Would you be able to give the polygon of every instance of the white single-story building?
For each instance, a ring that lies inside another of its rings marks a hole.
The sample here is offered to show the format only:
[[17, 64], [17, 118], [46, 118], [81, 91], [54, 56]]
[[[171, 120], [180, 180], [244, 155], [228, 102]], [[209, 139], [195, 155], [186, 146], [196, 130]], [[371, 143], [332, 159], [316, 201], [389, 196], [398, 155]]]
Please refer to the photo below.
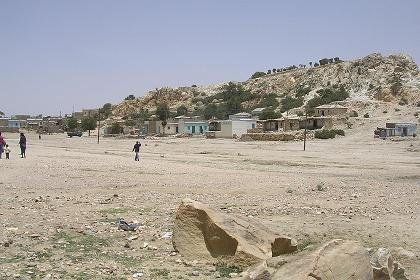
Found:
[[209, 131], [205, 133], [207, 137], [212, 138], [240, 138], [242, 135], [247, 133], [249, 129], [255, 129], [257, 126], [257, 121], [253, 119], [247, 118], [249, 119], [238, 119], [234, 118], [227, 120], [221, 120], [211, 121], [209, 125]]

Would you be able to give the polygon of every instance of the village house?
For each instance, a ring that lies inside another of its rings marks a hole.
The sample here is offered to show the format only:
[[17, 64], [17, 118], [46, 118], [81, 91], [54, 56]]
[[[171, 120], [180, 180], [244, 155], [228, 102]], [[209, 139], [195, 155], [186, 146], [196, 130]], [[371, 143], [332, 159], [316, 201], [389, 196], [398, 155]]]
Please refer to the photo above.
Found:
[[42, 127], [43, 121], [43, 119], [41, 118], [31, 118], [27, 119], [27, 128], [33, 130], [39, 130], [40, 127]]
[[329, 118], [321, 117], [309, 117], [307, 118], [303, 117], [294, 116], [290, 117], [284, 117], [276, 119], [271, 119], [260, 121], [262, 125], [263, 131], [268, 132], [272, 132], [287, 131], [303, 129], [310, 129], [308, 130], [321, 129], [328, 122]]
[[[240, 113], [232, 116], [229, 116], [229, 120], [214, 120], [209, 122], [209, 131], [205, 133], [207, 138], [240, 138], [242, 135], [247, 133], [249, 129], [255, 129], [257, 126], [257, 120], [249, 118], [251, 115], [247, 113], [243, 114], [244, 113]], [[247, 117], [245, 118], [240, 118], [239, 116]]]
[[81, 121], [84, 116], [84, 113], [82, 112], [74, 112], [73, 114], [72, 112], [72, 117], [79, 121]]
[[26, 127], [27, 120], [25, 119], [26, 120], [16, 119], [11, 119], [9, 120], [8, 121], [8, 127], [11, 128], [18, 128], [18, 129]]
[[386, 125], [384, 128], [378, 127], [374, 132], [374, 137], [380, 138], [384, 138], [396, 136], [405, 137], [409, 136], [413, 137], [417, 136], [417, 124], [413, 123], [386, 123]]
[[340, 105], [338, 104], [325, 104], [327, 105], [322, 105], [315, 108], [315, 115], [318, 116], [344, 116], [347, 112], [348, 108]]
[[96, 118], [98, 117], [99, 109], [82, 109], [82, 113], [83, 117], [92, 117]]

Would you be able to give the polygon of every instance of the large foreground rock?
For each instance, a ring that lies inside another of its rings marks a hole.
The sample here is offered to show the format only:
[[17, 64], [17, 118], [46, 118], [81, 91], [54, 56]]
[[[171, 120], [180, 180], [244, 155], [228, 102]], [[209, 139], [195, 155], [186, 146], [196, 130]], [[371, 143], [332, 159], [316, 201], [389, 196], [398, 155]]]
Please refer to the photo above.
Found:
[[303, 252], [295, 256], [291, 256], [284, 259], [273, 274], [271, 279], [276, 280], [327, 280], [331, 279], [338, 280], [373, 280], [373, 274], [369, 255], [366, 249], [354, 241], [336, 240], [332, 240], [313, 252], [305, 254]]
[[244, 268], [271, 257], [294, 252], [297, 250], [297, 245], [295, 240], [275, 233], [261, 224], [255, 222], [251, 222], [216, 211], [201, 203], [188, 199], [184, 199], [179, 207], [176, 215], [173, 232], [173, 243], [174, 249], [178, 251], [186, 258], [212, 261], [217, 258], [228, 263], [232, 263], [239, 267]]

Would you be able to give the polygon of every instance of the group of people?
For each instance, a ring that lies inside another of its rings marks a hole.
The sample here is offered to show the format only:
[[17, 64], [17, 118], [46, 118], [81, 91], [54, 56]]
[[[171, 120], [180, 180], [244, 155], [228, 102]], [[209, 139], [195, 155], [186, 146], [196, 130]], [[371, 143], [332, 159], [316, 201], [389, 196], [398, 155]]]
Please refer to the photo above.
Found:
[[[5, 153], [6, 157], [6, 159], [10, 159], [10, 156], [11, 150], [9, 146], [6, 142], [0, 131], [0, 159], [2, 158], [2, 154]], [[25, 133], [20, 133], [19, 146], [20, 146], [21, 154], [21, 158], [25, 158], [26, 156], [26, 138], [24, 134]]]
[[[10, 156], [11, 150], [9, 146], [0, 132], [0, 159], [2, 158], [2, 154], [5, 153], [6, 157], [6, 159], [10, 159]], [[20, 146], [21, 154], [21, 158], [25, 158], [26, 156], [26, 138], [24, 134], [25, 133], [20, 133], [19, 146]], [[140, 160], [140, 156], [139, 156], [141, 144], [138, 140], [133, 148], [133, 152], [135, 152], [135, 161], [139, 161]], [[40, 137], [39, 135], [39, 139], [41, 139]]]

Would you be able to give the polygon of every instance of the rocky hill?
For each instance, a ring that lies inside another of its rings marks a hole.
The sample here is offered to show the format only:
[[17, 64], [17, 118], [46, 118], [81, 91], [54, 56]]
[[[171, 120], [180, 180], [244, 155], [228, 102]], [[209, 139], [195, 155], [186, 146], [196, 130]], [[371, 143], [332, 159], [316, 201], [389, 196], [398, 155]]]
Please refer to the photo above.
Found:
[[[247, 98], [240, 100], [242, 110], [251, 110], [262, 105], [270, 105], [276, 109], [284, 111], [291, 108], [295, 111], [301, 110], [311, 99], [318, 96], [323, 89], [341, 89], [347, 91], [348, 97], [341, 102], [351, 107], [369, 104], [376, 102], [390, 102], [402, 105], [418, 104], [420, 100], [420, 75], [418, 67], [410, 57], [402, 54], [385, 56], [376, 53], [354, 61], [339, 61], [320, 66], [308, 68], [299, 68], [266, 75], [243, 82], [237, 83], [250, 94]], [[142, 97], [129, 101], [125, 101], [113, 108], [113, 115], [117, 117], [127, 117], [143, 109], [153, 112], [158, 103], [166, 102], [174, 112], [181, 105], [185, 105], [191, 113], [200, 113], [209, 104], [222, 104], [226, 101], [220, 93], [225, 89], [226, 83], [204, 87], [200, 86], [173, 88], [164, 88], [153, 90]], [[289, 107], [284, 99], [293, 104]]]

